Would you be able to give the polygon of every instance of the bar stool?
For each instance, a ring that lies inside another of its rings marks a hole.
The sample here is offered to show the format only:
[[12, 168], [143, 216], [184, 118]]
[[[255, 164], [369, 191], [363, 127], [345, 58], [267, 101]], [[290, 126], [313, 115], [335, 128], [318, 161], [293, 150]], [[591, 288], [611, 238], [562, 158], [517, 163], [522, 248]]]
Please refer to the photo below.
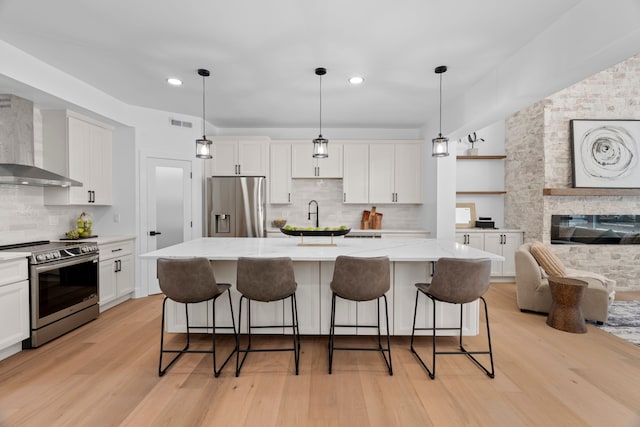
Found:
[[[379, 351], [382, 355], [390, 376], [393, 375], [391, 356], [389, 323], [387, 299], [385, 294], [390, 288], [390, 265], [388, 257], [361, 257], [337, 256], [333, 276], [330, 286], [332, 293], [331, 320], [329, 342], [329, 360], [328, 373], [332, 373], [333, 354], [335, 350]], [[335, 306], [337, 297], [347, 300], [363, 302], [375, 300], [377, 305], [377, 325], [364, 325], [358, 324], [357, 328], [377, 328], [378, 342], [377, 347], [335, 347], [335, 327], [352, 327], [356, 325], [335, 324]], [[387, 339], [386, 349], [382, 345], [380, 327], [380, 298], [384, 299]]]
[[[160, 357], [158, 371], [160, 377], [185, 353], [211, 353], [213, 357], [213, 368], [214, 376], [217, 377], [237, 349], [237, 337], [229, 284], [217, 283], [215, 279], [213, 269], [209, 261], [205, 258], [177, 259], [159, 258], [157, 262], [157, 275], [161, 290], [165, 295], [162, 306], [162, 315]], [[191, 329], [209, 329], [209, 326], [191, 326], [189, 322], [188, 305], [212, 300], [212, 350], [189, 350]], [[186, 343], [183, 349], [164, 349], [164, 337], [166, 304], [169, 299], [178, 303], [183, 303], [185, 308], [186, 324]], [[217, 370], [216, 353], [216, 329], [233, 329], [235, 344], [234, 348]], [[232, 326], [217, 326], [215, 310], [217, 298], [226, 292], [229, 299], [229, 304]], [[163, 353], [178, 353], [163, 370], [162, 366]]]
[[[237, 263], [237, 289], [241, 294], [239, 310], [239, 318], [238, 327], [240, 332], [242, 317], [242, 301], [247, 300], [247, 321], [248, 343], [245, 349], [238, 347], [238, 352], [236, 356], [236, 376], [237, 378], [249, 352], [266, 352], [293, 351], [295, 363], [295, 374], [298, 375], [299, 371], [300, 341], [296, 297], [296, 285], [292, 261], [289, 257], [266, 258], [260, 258], [240, 257]], [[292, 320], [291, 324], [285, 324], [253, 326], [251, 322], [251, 302], [271, 302], [283, 300], [290, 298]], [[293, 346], [282, 348], [251, 349], [251, 328], [269, 328], [271, 327], [292, 327]], [[240, 353], [245, 354], [240, 362]]]
[[[490, 282], [491, 261], [487, 259], [465, 259], [441, 258], [436, 262], [435, 271], [431, 283], [417, 283], [416, 299], [410, 349], [429, 375], [431, 379], [435, 379], [436, 361], [436, 355], [449, 354], [463, 354], [467, 356], [491, 378], [494, 378], [494, 368], [487, 305], [483, 295], [488, 289]], [[481, 299], [484, 306], [488, 345], [488, 351], [467, 351], [462, 344], [463, 304], [472, 302]], [[460, 320], [459, 327], [436, 327], [437, 312], [437, 301], [460, 305]], [[430, 370], [416, 351], [414, 347], [414, 336], [416, 330], [430, 330], [432, 334], [433, 353], [432, 358], [432, 370]], [[459, 351], [436, 351], [436, 332], [442, 330], [459, 330]], [[416, 327], [416, 319], [418, 304], [418, 298], [421, 293], [428, 297], [433, 303], [432, 327]], [[490, 358], [491, 372], [486, 368], [473, 356], [475, 354], [488, 354]]]

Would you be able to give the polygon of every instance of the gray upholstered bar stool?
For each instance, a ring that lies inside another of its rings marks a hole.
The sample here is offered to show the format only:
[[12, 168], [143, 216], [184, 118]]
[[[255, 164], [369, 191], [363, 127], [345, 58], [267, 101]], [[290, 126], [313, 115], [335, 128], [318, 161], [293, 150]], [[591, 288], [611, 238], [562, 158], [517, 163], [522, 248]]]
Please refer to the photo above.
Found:
[[[488, 289], [490, 282], [491, 261], [487, 259], [466, 259], [442, 258], [435, 263], [435, 271], [431, 283], [417, 283], [416, 300], [410, 348], [412, 352], [428, 373], [431, 379], [435, 379], [436, 361], [436, 355], [451, 354], [463, 354], [467, 356], [491, 378], [494, 378], [494, 367], [488, 315], [486, 302], [483, 296]], [[463, 304], [473, 302], [479, 299], [484, 303], [485, 318], [488, 346], [488, 351], [468, 351], [464, 348], [462, 340], [463, 312]], [[437, 305], [437, 301], [460, 305], [460, 322], [458, 327], [437, 327]], [[414, 336], [416, 330], [430, 330], [432, 334], [432, 370], [430, 370], [416, 351], [414, 347]], [[436, 333], [442, 330], [457, 330], [459, 334], [459, 351], [436, 351]], [[419, 297], [421, 293], [430, 299], [433, 305], [432, 327], [416, 327], [416, 320]], [[490, 371], [479, 362], [474, 356], [476, 354], [489, 354], [491, 369]]]
[[[209, 261], [205, 258], [176, 259], [160, 258], [157, 262], [157, 275], [160, 287], [165, 296], [162, 306], [162, 318], [160, 356], [158, 371], [159, 376], [163, 376], [170, 367], [185, 353], [211, 353], [213, 357], [213, 368], [214, 376], [218, 377], [223, 368], [237, 349], [237, 337], [229, 284], [216, 283], [213, 269]], [[185, 308], [186, 322], [186, 343], [183, 349], [164, 349], [164, 337], [166, 304], [169, 299], [178, 303], [183, 303]], [[212, 326], [193, 326], [189, 324], [188, 305], [212, 300]], [[217, 369], [216, 354], [216, 329], [232, 329], [234, 336], [234, 347], [221, 366]], [[212, 329], [212, 350], [190, 350], [190, 329]], [[217, 298], [225, 293], [228, 297], [232, 326], [217, 326], [215, 310]], [[177, 353], [166, 367], [162, 367], [164, 353]]]
[[[332, 373], [333, 354], [335, 350], [346, 350], [379, 351], [382, 355], [388, 369], [389, 375], [393, 375], [391, 356], [389, 323], [387, 299], [385, 294], [390, 288], [390, 263], [388, 257], [361, 257], [337, 256], [333, 276], [330, 286], [332, 293], [331, 320], [329, 342], [329, 362], [328, 373]], [[335, 347], [335, 327], [355, 327], [356, 325], [335, 324], [335, 306], [337, 297], [347, 300], [362, 302], [369, 301], [375, 301], [377, 306], [377, 325], [357, 325], [358, 328], [377, 328], [378, 342], [376, 347]], [[380, 298], [384, 300], [386, 324], [386, 348], [382, 345], [380, 329]]]
[[[249, 352], [265, 352], [294, 351], [295, 372], [298, 376], [299, 370], [300, 342], [297, 311], [296, 294], [297, 285], [295, 279], [292, 260], [287, 257], [263, 258], [240, 257], [237, 263], [237, 277], [236, 286], [241, 295], [240, 302], [238, 327], [240, 332], [242, 317], [242, 306], [243, 300], [247, 301], [247, 327], [248, 343], [244, 349], [239, 344], [236, 358], [236, 377], [238, 376]], [[291, 324], [266, 325], [254, 326], [251, 322], [251, 302], [273, 302], [287, 299], [290, 298], [291, 316]], [[292, 327], [293, 345], [290, 347], [278, 348], [256, 349], [251, 348], [251, 328], [270, 328], [273, 327]], [[240, 353], [245, 354], [240, 362]]]

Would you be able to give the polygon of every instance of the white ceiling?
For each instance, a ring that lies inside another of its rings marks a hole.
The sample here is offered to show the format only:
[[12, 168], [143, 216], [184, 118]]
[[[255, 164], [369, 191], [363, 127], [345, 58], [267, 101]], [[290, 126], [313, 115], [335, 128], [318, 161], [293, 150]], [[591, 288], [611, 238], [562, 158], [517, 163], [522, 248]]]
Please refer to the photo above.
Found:
[[[208, 68], [213, 76], [206, 79], [207, 121], [224, 128], [318, 127], [319, 81], [313, 70], [321, 65], [329, 70], [322, 80], [323, 128], [420, 128], [438, 107], [439, 80], [433, 69], [440, 64], [450, 68], [443, 76], [444, 104], [460, 95], [580, 1], [576, 0], [247, 0], [182, 0], [171, 3], [165, 0], [0, 0], [0, 39], [126, 103], [161, 110], [198, 116], [202, 115], [202, 78], [195, 73], [198, 68]], [[354, 74], [366, 78], [362, 86], [350, 86], [346, 80]], [[170, 75], [184, 80], [183, 87], [171, 87], [165, 81]], [[11, 91], [11, 81], [0, 78], [0, 92]]]

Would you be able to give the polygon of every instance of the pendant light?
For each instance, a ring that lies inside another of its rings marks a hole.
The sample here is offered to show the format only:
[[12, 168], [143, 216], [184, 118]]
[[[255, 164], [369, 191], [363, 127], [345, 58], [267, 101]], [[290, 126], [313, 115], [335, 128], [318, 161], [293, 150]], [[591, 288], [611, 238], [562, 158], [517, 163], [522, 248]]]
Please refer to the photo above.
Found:
[[202, 132], [203, 134], [202, 139], [196, 139], [196, 157], [204, 159], [212, 159], [211, 151], [212, 141], [207, 139], [205, 133], [205, 78], [209, 76], [210, 74], [209, 70], [203, 69], [198, 69], [197, 71], [198, 75], [202, 76], [203, 93], [202, 100]]
[[319, 76], [320, 80], [320, 97], [319, 134], [318, 138], [313, 140], [313, 158], [324, 158], [328, 157], [328, 143], [329, 141], [322, 136], [322, 76], [326, 74], [326, 68], [315, 68], [315, 74]]
[[440, 102], [439, 109], [440, 115], [439, 132], [438, 137], [432, 139], [432, 156], [437, 157], [442, 157], [449, 156], [448, 141], [450, 140], [446, 137], [443, 137], [441, 132], [442, 124], [442, 74], [447, 71], [447, 66], [442, 65], [435, 68], [435, 73], [440, 75]]

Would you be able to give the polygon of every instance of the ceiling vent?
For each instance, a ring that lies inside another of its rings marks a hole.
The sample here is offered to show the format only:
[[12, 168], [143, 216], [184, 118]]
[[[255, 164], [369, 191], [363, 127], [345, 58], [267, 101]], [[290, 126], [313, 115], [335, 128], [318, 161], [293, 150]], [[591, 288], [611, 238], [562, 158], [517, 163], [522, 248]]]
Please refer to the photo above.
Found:
[[170, 118], [170, 125], [172, 126], [188, 128], [192, 128], [192, 122], [182, 121]]

